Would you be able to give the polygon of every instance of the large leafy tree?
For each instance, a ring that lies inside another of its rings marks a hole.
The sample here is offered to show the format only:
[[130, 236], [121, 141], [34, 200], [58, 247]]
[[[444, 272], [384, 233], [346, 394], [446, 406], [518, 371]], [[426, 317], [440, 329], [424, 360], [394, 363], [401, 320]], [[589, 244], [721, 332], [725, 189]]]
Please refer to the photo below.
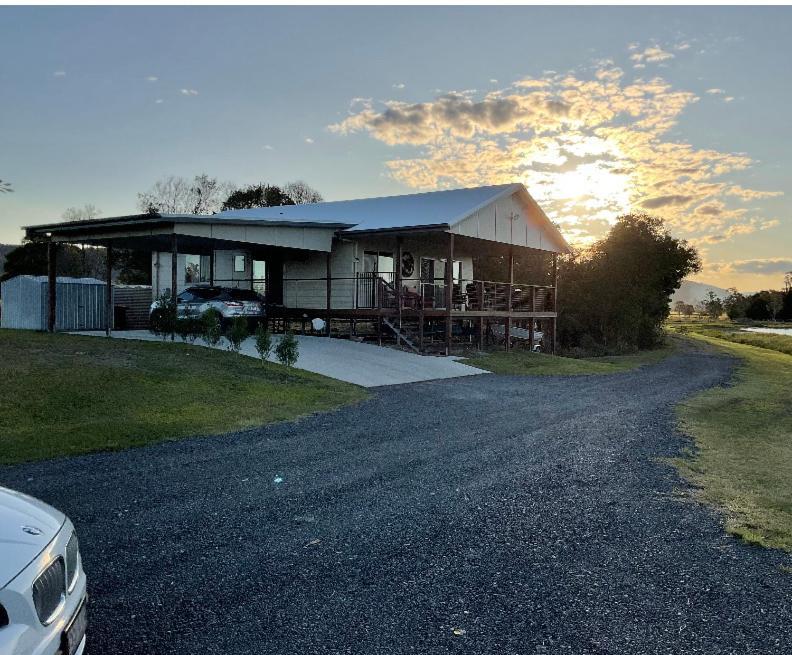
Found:
[[[103, 248], [86, 247], [83, 251], [75, 245], [60, 245], [58, 254], [56, 272], [59, 276], [104, 278], [106, 262], [105, 252]], [[3, 273], [0, 279], [4, 280], [17, 275], [47, 275], [48, 268], [47, 243], [32, 241], [27, 241], [6, 254]]]
[[590, 352], [624, 352], [655, 346], [661, 338], [663, 322], [669, 314], [669, 299], [686, 276], [700, 270], [700, 261], [697, 251], [685, 242], [671, 236], [659, 218], [643, 214], [621, 216], [608, 235], [586, 251], [563, 261], [560, 268], [559, 339], [562, 347], [568, 350], [578, 349]]
[[301, 180], [288, 183], [282, 186], [263, 183], [249, 186], [235, 190], [231, 193], [223, 204], [222, 210], [237, 209], [248, 209], [258, 207], [268, 207], [321, 202], [323, 199], [320, 193]]

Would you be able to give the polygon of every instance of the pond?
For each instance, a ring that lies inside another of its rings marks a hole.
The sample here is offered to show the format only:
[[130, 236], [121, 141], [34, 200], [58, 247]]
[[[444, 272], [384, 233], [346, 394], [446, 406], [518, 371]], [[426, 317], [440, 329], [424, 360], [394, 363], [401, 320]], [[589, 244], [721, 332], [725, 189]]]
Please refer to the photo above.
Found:
[[741, 331], [742, 331], [771, 334], [776, 334], [788, 336], [792, 336], [792, 327], [786, 328], [776, 328], [754, 327], [749, 327], [747, 328], [742, 328]]

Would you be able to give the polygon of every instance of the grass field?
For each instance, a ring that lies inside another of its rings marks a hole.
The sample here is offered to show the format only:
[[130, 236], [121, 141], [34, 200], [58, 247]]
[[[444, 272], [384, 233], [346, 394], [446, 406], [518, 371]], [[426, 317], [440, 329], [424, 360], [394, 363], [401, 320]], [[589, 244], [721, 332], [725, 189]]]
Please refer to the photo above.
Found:
[[508, 353], [501, 350], [473, 354], [463, 361], [464, 363], [496, 373], [507, 375], [590, 375], [617, 373], [660, 361], [673, 352], [673, 344], [669, 343], [665, 348], [628, 355], [575, 359], [538, 353], [532, 353], [526, 350], [513, 350]]
[[674, 329], [681, 334], [693, 333], [741, 344], [754, 346], [765, 349], [778, 351], [792, 356], [792, 336], [741, 331], [738, 326], [730, 323], [720, 324], [710, 324], [679, 326]]
[[198, 434], [216, 434], [293, 418], [356, 401], [366, 396], [363, 389], [307, 372], [295, 370], [222, 351], [180, 344], [152, 343], [4, 330], [0, 331], [0, 394], [3, 409], [0, 413], [0, 465], [133, 446]]
[[[732, 386], [708, 390], [681, 404], [677, 411], [682, 429], [694, 439], [697, 449], [693, 457], [676, 460], [681, 472], [700, 489], [701, 499], [724, 510], [727, 530], [751, 543], [792, 551], [792, 356], [784, 351], [784, 336], [742, 333], [735, 337], [729, 330], [705, 328], [687, 331], [692, 338], [712, 344], [741, 359]], [[748, 337], [743, 344], [734, 339]]]

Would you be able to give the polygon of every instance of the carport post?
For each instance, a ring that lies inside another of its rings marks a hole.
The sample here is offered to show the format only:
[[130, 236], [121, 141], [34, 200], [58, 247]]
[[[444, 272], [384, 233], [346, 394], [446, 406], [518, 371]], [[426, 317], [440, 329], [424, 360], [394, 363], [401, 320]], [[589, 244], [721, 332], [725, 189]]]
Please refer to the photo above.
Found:
[[331, 337], [331, 312], [332, 302], [331, 298], [332, 292], [331, 261], [331, 251], [326, 253], [326, 324], [325, 328], [326, 332], [326, 336]]
[[48, 261], [48, 305], [47, 330], [51, 333], [55, 331], [56, 313], [56, 294], [57, 278], [56, 274], [57, 268], [57, 243], [49, 240], [47, 249]]
[[108, 243], [106, 247], [106, 278], [105, 301], [105, 328], [106, 336], [110, 337], [113, 326], [113, 312], [114, 314], [113, 303], [112, 275], [113, 257], [113, 252], [112, 243]]
[[452, 315], [453, 293], [453, 268], [454, 246], [454, 234], [449, 232], [448, 248], [445, 271], [446, 299], [445, 346], [445, 352], [446, 356], [450, 355], [452, 334]]
[[[176, 305], [177, 301], [177, 281], [178, 279], [177, 272], [178, 248], [176, 232], [174, 232], [171, 237], [171, 293], [170, 302]], [[175, 341], [175, 329], [171, 334], [171, 340]]]

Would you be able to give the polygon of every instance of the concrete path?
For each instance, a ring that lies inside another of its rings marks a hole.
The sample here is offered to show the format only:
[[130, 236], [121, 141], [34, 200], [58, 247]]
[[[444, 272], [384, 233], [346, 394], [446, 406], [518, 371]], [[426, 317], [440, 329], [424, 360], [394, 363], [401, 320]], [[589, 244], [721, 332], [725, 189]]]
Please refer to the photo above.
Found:
[[[340, 339], [297, 335], [300, 355], [295, 367], [365, 387], [393, 385], [482, 374], [487, 372], [446, 357], [422, 356], [390, 348]], [[113, 338], [158, 341], [159, 337], [146, 330], [114, 331]], [[242, 354], [258, 358], [252, 336], [244, 342], [241, 350]], [[74, 334], [94, 336], [105, 336], [103, 332], [75, 332]], [[224, 338], [219, 347], [225, 349], [227, 343]], [[281, 335], [273, 335], [274, 344]], [[278, 361], [272, 354], [269, 360]], [[203, 345], [199, 339], [195, 345]]]
[[365, 402], [336, 411], [220, 437], [188, 439], [142, 448], [0, 468], [0, 483], [41, 498], [69, 514], [79, 533], [91, 599], [88, 649], [91, 654], [246, 655], [253, 653], [285, 655], [785, 655], [792, 653], [792, 577], [778, 567], [790, 565], [790, 556], [745, 545], [725, 533], [718, 514], [691, 501], [688, 488], [663, 458], [678, 456], [688, 444], [674, 429], [674, 404], [698, 390], [728, 381], [734, 362], [713, 352], [691, 351], [631, 372], [604, 376], [521, 378], [491, 375], [376, 389]]

